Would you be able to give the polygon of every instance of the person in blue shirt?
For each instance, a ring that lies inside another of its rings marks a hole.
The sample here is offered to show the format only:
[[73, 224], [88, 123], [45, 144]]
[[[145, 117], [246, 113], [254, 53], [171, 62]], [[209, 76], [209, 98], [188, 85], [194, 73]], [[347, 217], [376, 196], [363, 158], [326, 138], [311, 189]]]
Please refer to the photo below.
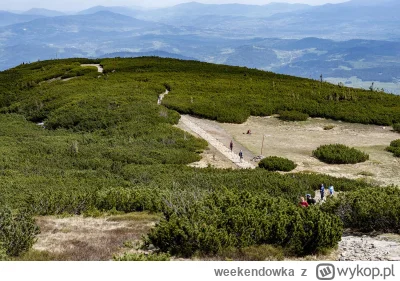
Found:
[[334, 192], [334, 187], [331, 185], [329, 188], [330, 196], [333, 196]]
[[321, 200], [324, 200], [324, 196], [325, 190], [324, 184], [321, 184], [320, 189]]

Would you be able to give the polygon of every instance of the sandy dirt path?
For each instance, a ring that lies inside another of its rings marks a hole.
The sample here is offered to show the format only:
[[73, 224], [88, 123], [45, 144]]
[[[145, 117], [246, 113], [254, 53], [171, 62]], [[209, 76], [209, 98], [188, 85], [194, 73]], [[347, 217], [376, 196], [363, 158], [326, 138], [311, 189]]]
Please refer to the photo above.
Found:
[[159, 95], [157, 103], [159, 105], [161, 105], [163, 99], [165, 95], [166, 95], [170, 92], [166, 89], [167, 90], [163, 93]]
[[[244, 148], [242, 148], [244, 155], [244, 159], [240, 159], [239, 154], [238, 156], [238, 151], [240, 151], [240, 146], [239, 149], [235, 143], [234, 148], [232, 152], [228, 147], [229, 143], [229, 136], [224, 138], [224, 143], [223, 143], [211, 134], [204, 129], [205, 127], [199, 119], [192, 117], [188, 115], [181, 115], [180, 121], [188, 128], [199, 136], [205, 140], [212, 146], [215, 148], [223, 155], [237, 166], [243, 169], [249, 169], [247, 168], [253, 169], [257, 166], [245, 160], [246, 158], [246, 154], [249, 155], [249, 151], [244, 152]], [[208, 129], [211, 129], [208, 125]], [[224, 145], [225, 142], [228, 145]], [[237, 153], [234, 153], [236, 149]]]
[[[220, 127], [214, 128], [200, 119], [192, 117], [188, 115], [181, 115], [181, 118], [177, 127], [191, 134], [204, 139], [209, 143], [209, 147], [206, 151], [202, 153], [202, 159], [201, 161], [190, 164], [190, 166], [201, 168], [204, 168], [210, 165], [216, 168], [255, 168], [255, 166], [244, 159], [250, 159], [255, 156], [244, 147], [235, 143], [233, 151], [223, 144], [224, 142], [228, 145], [232, 139], [228, 134], [224, 134], [224, 130]], [[163, 98], [170, 92], [166, 89], [164, 93], [160, 94], [158, 98], [157, 104], [161, 106]], [[240, 159], [238, 154], [241, 149], [243, 153], [243, 159]], [[218, 138], [214, 137], [218, 131]], [[224, 140], [222, 144], [220, 140]], [[206, 131], [211, 129], [211, 132]], [[235, 153], [237, 150], [237, 156]]]

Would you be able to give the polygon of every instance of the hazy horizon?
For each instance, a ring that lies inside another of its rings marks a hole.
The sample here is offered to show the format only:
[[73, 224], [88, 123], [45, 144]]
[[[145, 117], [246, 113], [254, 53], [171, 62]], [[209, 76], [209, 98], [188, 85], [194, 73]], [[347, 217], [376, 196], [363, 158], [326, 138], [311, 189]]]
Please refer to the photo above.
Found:
[[350, 0], [200, 0], [196, 1], [184, 0], [155, 0], [145, 2], [137, 0], [113, 0], [112, 2], [105, 0], [88, 0], [82, 1], [76, 0], [64, 1], [34, 0], [16, 0], [0, 4], [0, 10], [17, 11], [26, 11], [33, 8], [42, 8], [60, 11], [77, 11], [100, 5], [105, 6], [124, 6], [129, 7], [138, 6], [146, 8], [164, 7], [177, 5], [178, 4], [192, 2], [197, 2], [207, 4], [230, 4], [235, 3], [242, 4], [263, 5], [271, 3], [287, 3], [294, 4], [296, 3], [312, 5], [321, 5], [329, 3], [335, 4], [338, 3], [348, 2]]

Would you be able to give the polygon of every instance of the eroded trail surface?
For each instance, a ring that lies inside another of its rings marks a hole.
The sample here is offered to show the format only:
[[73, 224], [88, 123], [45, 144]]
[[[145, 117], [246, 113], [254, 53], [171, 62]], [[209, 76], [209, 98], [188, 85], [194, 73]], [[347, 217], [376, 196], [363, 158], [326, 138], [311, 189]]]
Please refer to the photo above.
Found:
[[[246, 159], [252, 159], [254, 156], [246, 149], [239, 144], [234, 142], [233, 151], [228, 147], [231, 139], [229, 135], [225, 133], [223, 129], [216, 127], [210, 126], [209, 122], [205, 123], [200, 119], [196, 118], [186, 115], [181, 115], [180, 124], [181, 122], [181, 128], [187, 128], [189, 132], [193, 132], [205, 140], [218, 151], [238, 167], [244, 169], [252, 169], [256, 167], [255, 165], [247, 161]], [[241, 149], [244, 155], [244, 159], [240, 159], [238, 154]]]
[[166, 95], [170, 92], [167, 90], [165, 92], [159, 95], [157, 103], [159, 105], [161, 105], [163, 99], [165, 95]]
[[386, 234], [373, 237], [364, 235], [360, 237], [361, 236], [343, 236], [342, 240], [339, 244], [339, 260], [342, 261], [400, 261], [400, 236], [392, 234]]

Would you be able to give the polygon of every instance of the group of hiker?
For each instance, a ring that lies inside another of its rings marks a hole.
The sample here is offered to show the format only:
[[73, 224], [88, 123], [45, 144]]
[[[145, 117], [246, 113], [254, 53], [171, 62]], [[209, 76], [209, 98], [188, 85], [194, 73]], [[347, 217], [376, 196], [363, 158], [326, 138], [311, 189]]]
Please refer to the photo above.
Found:
[[[241, 163], [243, 158], [243, 153], [241, 149], [239, 153], [240, 161]], [[233, 143], [232, 139], [229, 146], [231, 151], [232, 153], [233, 151]]]
[[[309, 207], [307, 206], [313, 205], [317, 203], [317, 200], [310, 195], [312, 194], [306, 194], [306, 200], [304, 197], [300, 197], [300, 206], [305, 207]], [[324, 201], [326, 197], [325, 196], [325, 188], [324, 184], [321, 184], [320, 187], [319, 192], [320, 190], [320, 202]], [[330, 195], [332, 197], [334, 194], [334, 189], [333, 185], [330, 185], [328, 189], [329, 193], [329, 197]], [[233, 141], [231, 139], [229, 146], [232, 153], [233, 151]], [[243, 153], [241, 149], [239, 153], [240, 161], [242, 161], [243, 157]], [[248, 133], [252, 134], [251, 133], [250, 129], [247, 133], [250, 134]]]
[[[300, 197], [300, 206], [305, 207], [316, 204], [317, 202], [315, 198], [312, 198], [311, 194], [306, 194], [306, 200], [304, 197]], [[321, 184], [320, 187], [320, 202], [324, 201], [326, 197], [325, 196], [325, 188], [324, 184]], [[334, 194], [334, 189], [333, 185], [330, 185], [328, 189], [329, 195], [331, 198]]]

